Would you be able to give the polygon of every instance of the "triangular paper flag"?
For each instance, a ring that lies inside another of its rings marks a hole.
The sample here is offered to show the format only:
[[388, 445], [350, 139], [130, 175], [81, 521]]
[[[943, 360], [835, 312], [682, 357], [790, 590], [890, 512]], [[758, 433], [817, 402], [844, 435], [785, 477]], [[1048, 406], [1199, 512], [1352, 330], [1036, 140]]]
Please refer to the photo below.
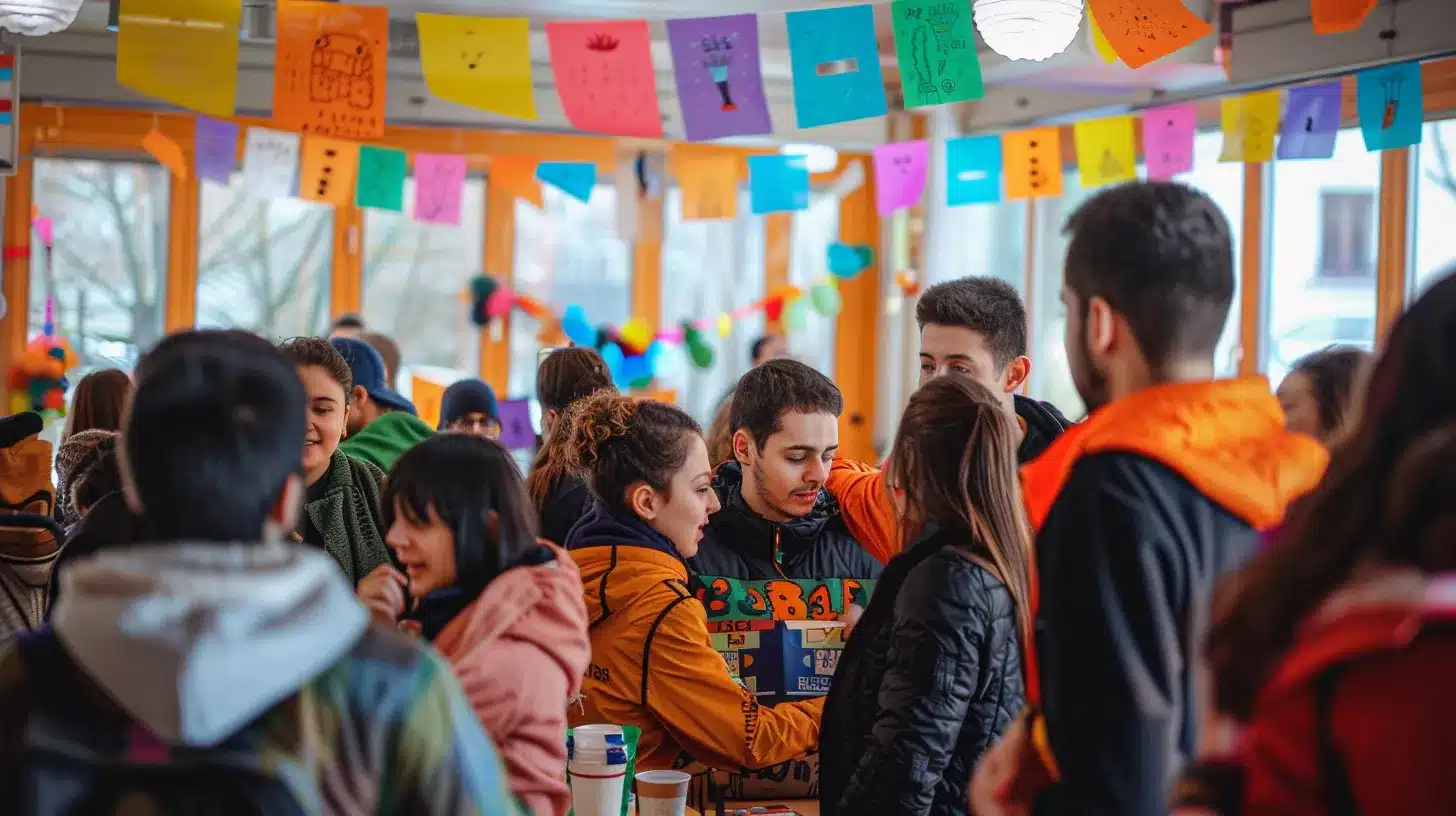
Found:
[[535, 157], [514, 155], [499, 155], [491, 157], [489, 168], [489, 184], [498, 185], [516, 197], [527, 201], [539, 209], [542, 205], [542, 196], [541, 187], [535, 173], [538, 161]]
[[142, 139], [141, 146], [154, 158], [174, 175], [183, 180], [188, 179], [188, 168], [186, 159], [179, 145], [169, 136], [154, 127]]
[[589, 202], [591, 194], [596, 182], [597, 168], [596, 164], [591, 162], [540, 162], [536, 168], [536, 178], [562, 191], [583, 203]]
[[1129, 115], [1078, 121], [1074, 126], [1079, 174], [1082, 186], [1088, 188], [1129, 180], [1136, 177], [1137, 169], [1133, 122]]

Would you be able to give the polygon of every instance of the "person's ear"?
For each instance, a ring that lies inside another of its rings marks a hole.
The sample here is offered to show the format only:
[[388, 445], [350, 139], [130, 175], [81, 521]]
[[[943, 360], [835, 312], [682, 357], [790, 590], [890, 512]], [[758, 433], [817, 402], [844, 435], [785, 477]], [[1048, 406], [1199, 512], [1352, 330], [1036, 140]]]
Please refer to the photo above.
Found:
[[352, 394], [351, 405], [357, 409], [362, 407], [368, 400], [369, 396], [367, 390], [361, 385], [355, 385], [352, 387], [351, 394]]
[[542, 427], [543, 436], [548, 434], [555, 424], [560, 418], [560, 413], [557, 409], [551, 408], [547, 408], [543, 416]]
[[743, 465], [750, 465], [754, 464], [758, 451], [751, 433], [745, 429], [740, 429], [734, 432], [731, 440], [734, 459]]
[[1118, 316], [1107, 301], [1098, 295], [1088, 299], [1085, 323], [1085, 338], [1087, 347], [1092, 354], [1098, 357], [1107, 355], [1117, 340], [1118, 329], [1117, 324]]
[[660, 509], [657, 492], [646, 483], [639, 481], [627, 487], [626, 505], [640, 518], [647, 521], [653, 521], [657, 516]]
[[298, 474], [289, 474], [268, 512], [267, 522], [274, 530], [265, 531], [265, 536], [271, 534], [278, 537], [296, 529], [303, 502], [305, 491], [302, 479]]
[[1031, 369], [1031, 361], [1027, 356], [1023, 355], [1015, 358], [1008, 363], [1003, 374], [1003, 381], [1002, 385], [1005, 393], [1014, 393], [1020, 391], [1028, 379]]

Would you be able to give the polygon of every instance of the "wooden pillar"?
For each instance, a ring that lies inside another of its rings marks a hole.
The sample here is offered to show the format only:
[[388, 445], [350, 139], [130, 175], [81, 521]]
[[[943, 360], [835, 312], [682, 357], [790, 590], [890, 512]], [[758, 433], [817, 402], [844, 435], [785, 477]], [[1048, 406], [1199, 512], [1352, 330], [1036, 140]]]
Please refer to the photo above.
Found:
[[[791, 262], [793, 247], [793, 217], [791, 212], [764, 214], [764, 294], [789, 285]], [[778, 320], [770, 320], [766, 319], [765, 331], [772, 333], [783, 332], [782, 317]]]
[[[0, 371], [8, 372], [11, 365], [23, 351], [27, 340], [29, 309], [31, 243], [32, 235], [31, 218], [34, 163], [30, 158], [29, 132], [22, 129], [20, 159], [15, 174], [4, 181], [3, 293], [6, 303], [5, 313], [0, 318]], [[8, 413], [9, 396], [4, 377], [0, 379], [0, 405], [6, 406], [4, 413]]]
[[[840, 451], [842, 456], [853, 460], [871, 462], [875, 460], [873, 429], [876, 405], [875, 369], [882, 309], [881, 294], [882, 254], [878, 249], [880, 227], [875, 205], [874, 181], [872, 177], [842, 199], [839, 206], [839, 240], [845, 244], [876, 246], [873, 264], [853, 278], [840, 283], [842, 306], [836, 325], [835, 348], [835, 380], [844, 397], [845, 409], [840, 422]], [[843, 172], [849, 160], [841, 157], [838, 171]]]
[[1261, 163], [1245, 164], [1244, 193], [1242, 215], [1242, 244], [1240, 248], [1240, 350], [1239, 374], [1245, 376], [1258, 374], [1262, 368], [1263, 322], [1264, 280], [1264, 239], [1266, 207], [1265, 165]]
[[[516, 195], [503, 185], [493, 184], [488, 181], [485, 231], [484, 236], [484, 272], [507, 285], [513, 283], [514, 269], [515, 218]], [[509, 394], [511, 320], [514, 316], [509, 313], [497, 320], [498, 325], [489, 330], [479, 332], [479, 376], [501, 396], [524, 396]]]
[[165, 292], [164, 329], [168, 333], [193, 328], [196, 324], [198, 276], [198, 230], [200, 183], [195, 173], [185, 178], [171, 175], [169, 201], [167, 277]]
[[[636, 204], [638, 208], [638, 239], [634, 241], [632, 257], [633, 269], [631, 289], [631, 317], [641, 318], [654, 334], [661, 323], [662, 249], [664, 233], [664, 195], [638, 197]], [[616, 206], [624, 206], [620, 200]], [[633, 202], [625, 202], [629, 207]]]
[[359, 313], [362, 308], [362, 290], [363, 210], [351, 204], [334, 207], [333, 244], [330, 275], [330, 292], [331, 314], [336, 318], [347, 313]]
[[1376, 341], [1383, 341], [1390, 328], [1403, 311], [1407, 292], [1408, 259], [1410, 231], [1408, 222], [1411, 196], [1411, 148], [1384, 151], [1381, 155], [1381, 169], [1376, 302]]

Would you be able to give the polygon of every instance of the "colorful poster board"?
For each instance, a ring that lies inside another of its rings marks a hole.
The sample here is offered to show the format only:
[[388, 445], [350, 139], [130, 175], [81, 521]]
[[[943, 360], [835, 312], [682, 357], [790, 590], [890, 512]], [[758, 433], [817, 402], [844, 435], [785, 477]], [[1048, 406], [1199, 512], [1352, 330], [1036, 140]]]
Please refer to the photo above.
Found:
[[752, 14], [667, 20], [666, 26], [674, 65], [676, 86], [688, 141], [700, 141], [725, 137], [766, 134], [772, 132], [772, 123], [761, 76], [757, 16]]
[[388, 8], [306, 0], [289, 0], [277, 6], [273, 120], [278, 127], [306, 133], [347, 139], [372, 140], [384, 136], [389, 34]]
[[764, 581], [748, 581], [725, 577], [695, 576], [689, 587], [706, 608], [708, 621], [806, 621], [838, 621], [850, 604], [866, 607], [872, 594], [876, 581], [872, 579], [779, 579]]

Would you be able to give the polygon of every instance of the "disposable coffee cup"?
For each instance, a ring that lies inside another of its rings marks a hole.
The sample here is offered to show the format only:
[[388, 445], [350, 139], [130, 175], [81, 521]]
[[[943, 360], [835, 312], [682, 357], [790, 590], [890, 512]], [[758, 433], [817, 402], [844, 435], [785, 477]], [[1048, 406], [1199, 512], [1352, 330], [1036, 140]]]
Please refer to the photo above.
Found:
[[621, 816], [627, 761], [625, 740], [620, 726], [602, 725], [588, 725], [575, 727], [568, 739], [568, 767], [572, 799], [572, 808], [575, 816]]
[[685, 816], [686, 802], [691, 775], [685, 772], [668, 770], [638, 772], [635, 776], [638, 808], [638, 816]]

